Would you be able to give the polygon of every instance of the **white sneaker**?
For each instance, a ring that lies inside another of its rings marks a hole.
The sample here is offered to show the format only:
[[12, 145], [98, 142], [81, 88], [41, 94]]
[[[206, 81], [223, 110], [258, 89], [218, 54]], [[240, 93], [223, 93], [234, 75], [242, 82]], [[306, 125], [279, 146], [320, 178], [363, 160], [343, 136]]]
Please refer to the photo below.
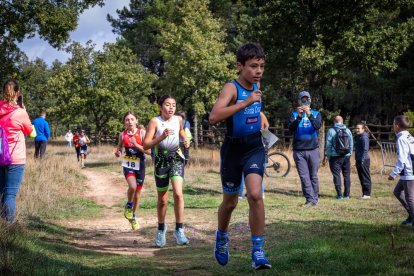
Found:
[[370, 199], [371, 197], [367, 195], [363, 195], [362, 197], [361, 195], [361, 199]]

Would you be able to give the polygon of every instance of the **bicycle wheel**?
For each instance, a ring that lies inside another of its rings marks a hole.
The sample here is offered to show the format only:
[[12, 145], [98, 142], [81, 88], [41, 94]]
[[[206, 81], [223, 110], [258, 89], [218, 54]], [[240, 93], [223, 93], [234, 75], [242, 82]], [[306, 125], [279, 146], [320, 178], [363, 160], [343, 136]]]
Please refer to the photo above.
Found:
[[288, 174], [290, 170], [291, 166], [290, 162], [287, 156], [284, 154], [280, 152], [273, 152], [268, 155], [268, 162], [265, 171], [265, 175], [269, 177], [286, 177]]

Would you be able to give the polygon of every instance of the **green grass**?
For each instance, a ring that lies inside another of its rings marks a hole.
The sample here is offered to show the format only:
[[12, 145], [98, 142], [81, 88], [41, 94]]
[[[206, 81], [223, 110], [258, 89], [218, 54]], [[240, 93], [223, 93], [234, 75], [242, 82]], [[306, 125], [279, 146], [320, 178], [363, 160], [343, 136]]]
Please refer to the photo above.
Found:
[[[303, 207], [304, 200], [296, 172], [293, 170], [287, 178], [279, 179], [265, 179], [266, 187], [266, 228], [265, 250], [273, 266], [272, 270], [259, 272], [263, 275], [310, 275], [359, 275], [363, 274], [414, 275], [414, 230], [410, 227], [400, 227], [399, 223], [407, 216], [392, 192], [395, 182], [386, 181], [385, 176], [373, 175], [373, 191], [371, 200], [359, 200], [359, 194], [361, 189], [356, 176], [352, 174], [351, 200], [336, 200], [331, 176], [327, 168], [321, 168], [320, 173], [321, 198], [319, 206], [311, 208]], [[78, 198], [70, 198], [73, 202], [64, 205], [68, 208], [59, 216], [45, 219], [41, 216], [28, 217], [27, 229], [17, 229], [17, 239], [2, 243], [11, 253], [10, 262], [0, 267], [2, 272], [37, 275], [158, 275], [162, 274], [175, 275], [244, 275], [253, 273], [250, 267], [250, 233], [248, 223], [248, 204], [246, 200], [240, 201], [233, 214], [230, 226], [230, 247], [231, 259], [226, 267], [219, 266], [212, 257], [214, 232], [217, 222], [217, 208], [221, 201], [221, 191], [219, 176], [215, 170], [194, 169], [188, 170], [184, 190], [186, 224], [187, 231], [191, 244], [183, 248], [169, 243], [166, 248], [156, 251], [154, 257], [123, 256], [76, 248], [71, 243], [73, 235], [82, 230], [62, 227], [57, 219], [73, 216], [97, 216], [104, 208], [87, 200]], [[145, 192], [140, 204], [143, 217], [153, 218], [156, 214], [156, 194], [154, 184], [148, 180]], [[167, 219], [171, 231], [174, 220], [172, 204], [172, 194], [170, 198]], [[137, 234], [152, 237], [155, 227], [142, 228]], [[120, 172], [118, 168], [105, 165], [103, 169]], [[121, 212], [123, 203], [116, 204]]]

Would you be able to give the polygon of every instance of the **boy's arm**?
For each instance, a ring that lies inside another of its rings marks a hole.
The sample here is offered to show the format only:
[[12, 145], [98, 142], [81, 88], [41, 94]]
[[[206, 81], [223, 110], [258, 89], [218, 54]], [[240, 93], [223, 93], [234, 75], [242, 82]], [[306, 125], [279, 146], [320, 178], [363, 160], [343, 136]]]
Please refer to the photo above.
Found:
[[260, 112], [261, 122], [261, 129], [267, 129], [269, 128], [269, 124], [268, 120], [266, 116], [263, 112]]
[[234, 114], [239, 111], [249, 106], [255, 102], [261, 101], [261, 96], [262, 94], [260, 90], [257, 90], [251, 93], [249, 97], [243, 101], [230, 105], [230, 103], [235, 101], [237, 93], [237, 89], [234, 84], [230, 83], [224, 84], [224, 86], [215, 104], [214, 105], [209, 117], [209, 121], [211, 124], [215, 124], [226, 119]]
[[332, 139], [333, 138], [332, 131], [333, 130], [332, 128], [328, 130], [326, 137], [325, 154], [327, 157], [329, 161], [331, 155]]
[[408, 160], [407, 159], [409, 151], [406, 150], [409, 149], [409, 145], [402, 139], [398, 139], [397, 142], [398, 159], [393, 170], [390, 174], [389, 177], [391, 177], [393, 180], [398, 174], [402, 173], [401, 172], [404, 168], [407, 163]]

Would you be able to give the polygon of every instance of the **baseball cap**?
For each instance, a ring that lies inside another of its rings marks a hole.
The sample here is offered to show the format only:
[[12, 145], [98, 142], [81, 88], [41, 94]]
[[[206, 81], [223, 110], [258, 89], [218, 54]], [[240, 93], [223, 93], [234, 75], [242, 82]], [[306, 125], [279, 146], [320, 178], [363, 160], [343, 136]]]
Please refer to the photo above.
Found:
[[299, 99], [303, 99], [301, 98], [306, 97], [311, 98], [310, 93], [307, 91], [301, 91], [299, 94]]

